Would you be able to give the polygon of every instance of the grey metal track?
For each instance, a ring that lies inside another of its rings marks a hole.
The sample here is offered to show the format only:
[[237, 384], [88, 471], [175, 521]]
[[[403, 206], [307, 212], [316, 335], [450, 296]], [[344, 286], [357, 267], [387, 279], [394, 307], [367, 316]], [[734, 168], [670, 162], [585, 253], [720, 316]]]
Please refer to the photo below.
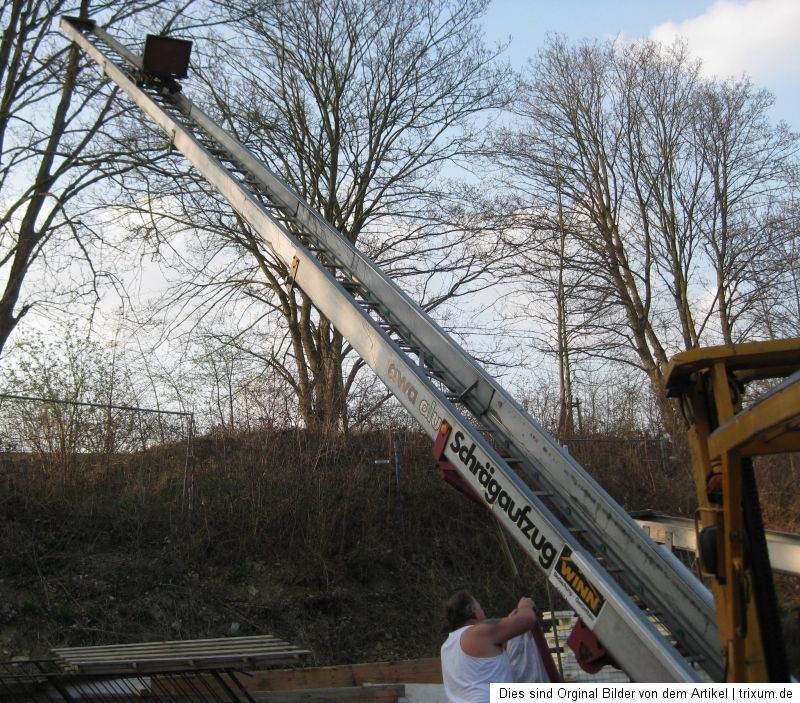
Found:
[[[693, 519], [657, 514], [651, 511], [644, 511], [632, 515], [640, 527], [656, 542], [677, 550], [696, 552], [696, 527]], [[772, 571], [800, 575], [800, 535], [780, 531], [766, 530], [765, 533]]]
[[[634, 681], [693, 681], [701, 678], [698, 667], [714, 680], [723, 678], [712, 596], [678, 560], [657, 547], [622, 509], [505, 390], [393, 282], [249, 152], [181, 93], [141, 83], [140, 59], [98, 27], [62, 18], [61, 27], [168, 136], [170, 141], [263, 239], [293, 275], [293, 282], [307, 294], [433, 439], [443, 419], [453, 428], [444, 454], [482, 497], [502, 525], [588, 625]], [[655, 617], [670, 634], [669, 642], [650, 621]]]

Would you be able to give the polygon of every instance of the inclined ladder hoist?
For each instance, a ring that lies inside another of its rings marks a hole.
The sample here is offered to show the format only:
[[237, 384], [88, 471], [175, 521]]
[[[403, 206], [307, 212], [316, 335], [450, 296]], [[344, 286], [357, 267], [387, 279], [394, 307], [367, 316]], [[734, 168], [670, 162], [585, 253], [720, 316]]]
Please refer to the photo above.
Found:
[[[491, 512], [510, 537], [523, 548], [551, 584], [570, 605], [598, 647], [584, 647], [586, 656], [611, 659], [634, 680], [644, 682], [722, 680], [724, 675], [712, 594], [677, 558], [648, 538], [635, 522], [533, 418], [435, 322], [373, 263], [250, 153], [183, 94], [173, 79], [185, 76], [190, 42], [151, 35], [140, 58], [91, 21], [62, 17], [61, 28], [137, 106], [167, 134], [170, 147], [179, 151], [264, 241], [286, 268], [289, 284], [298, 286], [344, 337], [434, 441], [436, 457]], [[148, 57], [162, 51], [161, 62]]]

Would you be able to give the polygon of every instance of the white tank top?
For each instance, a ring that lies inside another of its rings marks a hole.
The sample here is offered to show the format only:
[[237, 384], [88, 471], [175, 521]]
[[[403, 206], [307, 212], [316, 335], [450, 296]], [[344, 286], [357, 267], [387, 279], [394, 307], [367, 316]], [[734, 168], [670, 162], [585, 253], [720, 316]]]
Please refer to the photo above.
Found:
[[509, 658], [515, 683], [523, 683], [550, 682], [542, 657], [530, 631], [527, 631], [509, 640], [506, 644], [506, 652]]
[[490, 682], [513, 682], [510, 660], [505, 652], [493, 657], [474, 657], [465, 653], [460, 644], [461, 636], [472, 625], [468, 625], [450, 633], [441, 648], [441, 662], [445, 692], [450, 703], [490, 703]]

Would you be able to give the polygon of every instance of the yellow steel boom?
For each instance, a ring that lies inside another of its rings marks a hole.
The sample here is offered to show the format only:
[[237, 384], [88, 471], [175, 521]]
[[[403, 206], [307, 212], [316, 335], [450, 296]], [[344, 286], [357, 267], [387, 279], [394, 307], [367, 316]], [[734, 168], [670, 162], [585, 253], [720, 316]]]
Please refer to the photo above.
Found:
[[[753, 470], [753, 456], [800, 450], [800, 338], [694, 349], [674, 356], [666, 371], [667, 395], [680, 398], [687, 424], [699, 507], [696, 519], [698, 552], [702, 571], [713, 591], [727, 680], [745, 682], [788, 681], [789, 674]], [[742, 399], [746, 384], [755, 380], [785, 378], [750, 406], [744, 406]]]

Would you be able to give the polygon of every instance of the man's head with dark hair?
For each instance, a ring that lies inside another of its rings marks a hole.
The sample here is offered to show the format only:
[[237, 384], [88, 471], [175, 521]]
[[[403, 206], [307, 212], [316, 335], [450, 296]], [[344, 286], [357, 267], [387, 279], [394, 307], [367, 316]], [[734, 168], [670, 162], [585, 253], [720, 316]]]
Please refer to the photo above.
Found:
[[444, 604], [445, 615], [451, 632], [463, 626], [473, 619], [479, 620], [485, 618], [481, 607], [473, 596], [467, 590], [460, 590], [448, 598]]

